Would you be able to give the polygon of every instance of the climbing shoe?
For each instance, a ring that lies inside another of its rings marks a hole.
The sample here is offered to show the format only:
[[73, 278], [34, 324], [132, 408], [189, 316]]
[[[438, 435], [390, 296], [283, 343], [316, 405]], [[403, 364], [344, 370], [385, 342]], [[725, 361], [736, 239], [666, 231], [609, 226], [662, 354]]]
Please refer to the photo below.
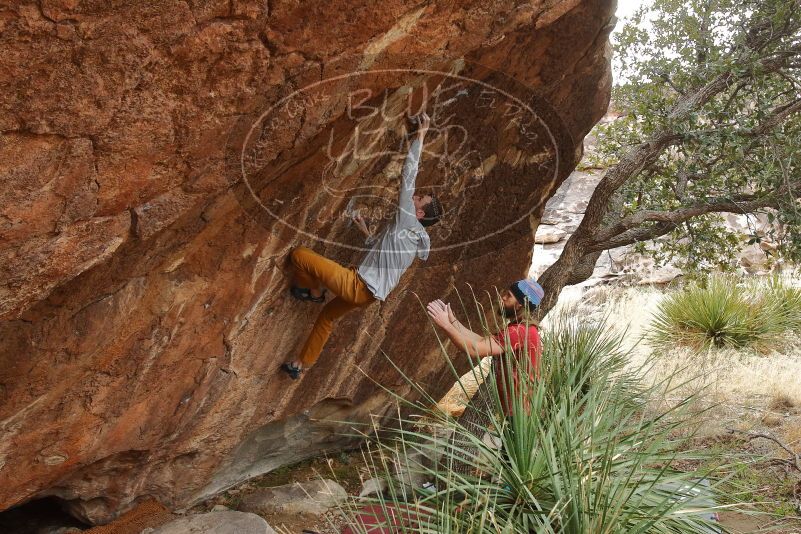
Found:
[[299, 380], [302, 369], [293, 365], [289, 363], [283, 363], [281, 366], [281, 370], [285, 372], [294, 380]]
[[302, 301], [306, 301], [316, 303], [325, 303], [325, 289], [320, 297], [316, 297], [312, 296], [310, 290], [305, 288], [295, 287], [291, 287], [290, 290], [291, 295], [295, 298]]

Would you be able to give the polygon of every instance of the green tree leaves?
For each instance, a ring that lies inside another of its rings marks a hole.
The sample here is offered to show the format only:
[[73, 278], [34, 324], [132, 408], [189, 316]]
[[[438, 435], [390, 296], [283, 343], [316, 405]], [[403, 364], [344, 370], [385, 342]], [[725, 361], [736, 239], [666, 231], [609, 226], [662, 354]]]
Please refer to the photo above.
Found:
[[[593, 164], [613, 166], [632, 148], [669, 130], [681, 138], [661, 153], [639, 173], [632, 174], [620, 189], [622, 203], [618, 216], [624, 217], [645, 210], [669, 212], [712, 199], [732, 199], [737, 213], [737, 200], [758, 199], [779, 231], [764, 237], [777, 241], [780, 253], [793, 259], [801, 258], [801, 211], [798, 200], [801, 195], [801, 104], [801, 10], [797, 2], [789, 0], [695, 0], [689, 1], [657, 0], [643, 7], [625, 25], [615, 41], [615, 61], [621, 74], [612, 94], [614, 105], [622, 114], [618, 120], [598, 127], [599, 149]], [[731, 264], [738, 241], [733, 233], [719, 228], [714, 215], [702, 214], [673, 227], [658, 246], [642, 243], [637, 246], [663, 260], [672, 259], [690, 270], [707, 270]], [[719, 78], [726, 80], [723, 89], [682, 114], [675, 111], [681, 99]], [[743, 205], [742, 214], [755, 211], [749, 207]]]

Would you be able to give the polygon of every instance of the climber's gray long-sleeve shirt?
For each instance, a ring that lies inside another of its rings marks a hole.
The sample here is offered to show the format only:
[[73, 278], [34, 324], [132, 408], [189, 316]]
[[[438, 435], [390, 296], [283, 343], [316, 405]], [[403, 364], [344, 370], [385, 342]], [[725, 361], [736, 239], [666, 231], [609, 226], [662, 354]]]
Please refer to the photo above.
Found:
[[418, 137], [412, 144], [403, 166], [397, 211], [392, 222], [379, 237], [358, 268], [358, 273], [376, 299], [383, 301], [396, 286], [405, 271], [417, 256], [424, 261], [429, 257], [430, 239], [425, 229], [418, 220], [412, 197], [415, 190], [415, 181], [418, 169], [422, 146], [422, 142]]

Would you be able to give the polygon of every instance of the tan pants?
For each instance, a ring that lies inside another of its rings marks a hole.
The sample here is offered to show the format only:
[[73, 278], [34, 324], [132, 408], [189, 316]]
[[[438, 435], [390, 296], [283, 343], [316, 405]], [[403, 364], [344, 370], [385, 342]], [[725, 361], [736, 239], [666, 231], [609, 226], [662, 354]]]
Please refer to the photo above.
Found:
[[314, 365], [332, 331], [334, 321], [352, 309], [367, 306], [376, 299], [358, 275], [355, 268], [347, 268], [312, 251], [305, 247], [298, 247], [291, 252], [291, 261], [295, 271], [296, 282], [299, 287], [310, 289], [316, 289], [323, 285], [337, 296], [323, 307], [301, 352], [300, 359], [304, 368]]

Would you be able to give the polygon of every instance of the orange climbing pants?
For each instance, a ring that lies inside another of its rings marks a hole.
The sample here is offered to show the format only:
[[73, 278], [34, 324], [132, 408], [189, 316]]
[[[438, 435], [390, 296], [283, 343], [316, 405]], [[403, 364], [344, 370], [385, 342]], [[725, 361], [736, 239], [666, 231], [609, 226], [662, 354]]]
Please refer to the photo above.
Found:
[[356, 268], [347, 268], [312, 251], [305, 247], [298, 247], [291, 252], [291, 262], [294, 268], [297, 287], [314, 289], [325, 286], [337, 296], [323, 307], [301, 352], [300, 359], [304, 368], [314, 365], [332, 331], [334, 321], [352, 309], [369, 305], [376, 299], [357, 273]]

